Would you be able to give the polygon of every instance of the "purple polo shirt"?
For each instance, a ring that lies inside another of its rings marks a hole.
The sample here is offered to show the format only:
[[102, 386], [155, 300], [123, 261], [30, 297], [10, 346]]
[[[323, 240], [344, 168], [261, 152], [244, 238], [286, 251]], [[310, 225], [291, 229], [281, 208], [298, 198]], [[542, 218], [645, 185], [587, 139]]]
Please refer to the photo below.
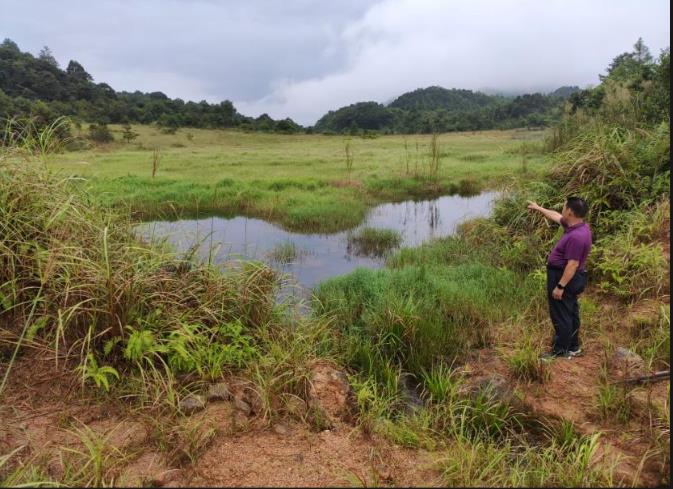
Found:
[[562, 217], [561, 224], [564, 229], [564, 234], [556, 244], [552, 250], [548, 258], [548, 265], [556, 267], [564, 268], [569, 260], [575, 260], [579, 261], [579, 265], [578, 270], [585, 270], [586, 260], [592, 247], [592, 234], [590, 228], [587, 223], [583, 222], [578, 223], [572, 226], [567, 226]]

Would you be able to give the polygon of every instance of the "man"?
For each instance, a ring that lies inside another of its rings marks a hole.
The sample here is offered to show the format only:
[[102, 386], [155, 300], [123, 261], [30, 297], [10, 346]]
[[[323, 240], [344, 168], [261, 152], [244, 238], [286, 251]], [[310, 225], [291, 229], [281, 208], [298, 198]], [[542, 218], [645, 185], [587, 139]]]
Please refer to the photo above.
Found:
[[528, 201], [528, 209], [539, 211], [547, 218], [561, 225], [564, 229], [564, 234], [552, 249], [547, 262], [547, 291], [550, 315], [555, 331], [551, 352], [542, 355], [543, 360], [549, 361], [559, 357], [568, 359], [581, 354], [579, 339], [580, 316], [579, 312], [578, 295], [585, 289], [587, 281], [585, 267], [592, 243], [592, 235], [589, 226], [583, 220], [588, 210], [587, 202], [578, 197], [569, 197], [564, 205], [561, 213], [541, 207], [536, 202]]

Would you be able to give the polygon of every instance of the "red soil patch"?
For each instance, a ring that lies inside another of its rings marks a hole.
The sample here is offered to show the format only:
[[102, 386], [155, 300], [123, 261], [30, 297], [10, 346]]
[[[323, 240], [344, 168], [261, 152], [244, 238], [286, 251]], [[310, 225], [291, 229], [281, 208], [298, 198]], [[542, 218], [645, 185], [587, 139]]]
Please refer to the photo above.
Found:
[[[335, 409], [333, 429], [317, 433], [311, 432], [305, 424], [287, 421], [269, 428], [258, 418], [248, 418], [234, 408], [232, 402], [215, 402], [207, 404], [206, 409], [190, 417], [189, 421], [215, 430], [215, 435], [193, 465], [171, 465], [166, 452], [161, 452], [153, 438], [151, 420], [141, 413], [134, 413], [122, 403], [108, 405], [89, 397], [83, 397], [79, 385], [79, 378], [63, 365], [55, 369], [53, 356], [30, 352], [16, 361], [0, 410], [3, 421], [0, 427], [0, 453], [6, 454], [21, 446], [25, 447], [11, 459], [11, 464], [36, 460], [46, 461], [48, 475], [57, 481], [64, 475], [64, 468], [59, 457], [65, 447], [82, 449], [81, 443], [71, 430], [87, 427], [108, 440], [107, 445], [119, 450], [112, 476], [116, 485], [131, 486], [345, 486], [364, 481], [367, 485], [432, 486], [440, 484], [439, 473], [433, 469], [431, 455], [424, 451], [399, 447], [377, 437], [365, 436], [351, 426], [339, 420], [344, 394], [332, 378], [333, 370], [327, 363], [319, 366], [316, 380], [322, 401], [334, 401], [326, 410]], [[320, 392], [320, 384], [330, 387]]]
[[365, 481], [367, 485], [375, 484], [401, 486], [432, 486], [440, 484], [438, 473], [431, 468], [432, 460], [425, 451], [396, 447], [382, 440], [365, 437], [345, 424], [319, 433], [311, 433], [302, 424], [280, 424], [274, 428], [218, 438], [213, 444], [199, 459], [193, 470], [193, 475], [184, 481], [191, 486], [232, 486], [255, 487], [269, 486], [290, 487], [347, 486], [358, 480]]
[[656, 486], [661, 484], [661, 467], [652, 461], [647, 461], [639, 471], [639, 465], [651, 445], [645, 433], [647, 429], [647, 406], [649, 402], [663, 409], [667, 398], [667, 381], [640, 387], [632, 393], [634, 416], [627, 426], [606, 423], [600, 419], [597, 404], [597, 396], [599, 388], [599, 374], [604, 351], [596, 342], [589, 341], [583, 345], [584, 355], [570, 360], [557, 360], [549, 364], [550, 378], [545, 383], [522, 382], [512, 376], [501, 355], [491, 349], [480, 350], [465, 367], [471, 383], [477, 382], [484, 377], [497, 374], [509, 380], [515, 392], [520, 394], [524, 411], [538, 418], [570, 420], [580, 434], [588, 435], [601, 431], [601, 446], [598, 456], [619, 460], [616, 471], [617, 483], [631, 485]]

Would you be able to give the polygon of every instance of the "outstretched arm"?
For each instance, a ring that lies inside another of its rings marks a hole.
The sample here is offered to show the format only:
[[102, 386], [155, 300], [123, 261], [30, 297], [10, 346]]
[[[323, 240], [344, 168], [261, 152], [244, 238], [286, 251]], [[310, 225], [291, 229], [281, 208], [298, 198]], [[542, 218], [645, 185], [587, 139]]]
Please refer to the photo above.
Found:
[[529, 209], [538, 211], [543, 214], [546, 218], [551, 220], [559, 224], [561, 223], [562, 215], [555, 211], [543, 208], [536, 203], [532, 201], [528, 201], [528, 205], [527, 208]]

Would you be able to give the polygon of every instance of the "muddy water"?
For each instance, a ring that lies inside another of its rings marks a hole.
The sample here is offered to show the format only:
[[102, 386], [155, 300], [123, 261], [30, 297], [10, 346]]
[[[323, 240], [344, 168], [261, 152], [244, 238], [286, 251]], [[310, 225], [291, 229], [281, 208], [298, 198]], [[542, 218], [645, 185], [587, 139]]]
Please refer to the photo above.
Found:
[[[496, 192], [487, 192], [473, 197], [445, 196], [437, 199], [384, 204], [373, 208], [359, 226], [348, 231], [330, 234], [306, 234], [287, 231], [264, 220], [242, 217], [228, 218], [212, 217], [196, 220], [158, 221], [141, 224], [138, 228], [141, 235], [148, 240], [167, 239], [178, 252], [184, 252], [198, 243], [195, 256], [200, 260], [231, 264], [238, 260], [258, 259], [267, 263], [275, 269], [286, 274], [286, 283], [300, 286], [298, 290], [311, 288], [328, 278], [347, 273], [358, 267], [378, 268], [384, 266], [385, 256], [366, 256], [349, 244], [348, 236], [363, 227], [395, 229], [401, 236], [401, 246], [417, 246], [431, 239], [450, 235], [456, 231], [456, 226], [467, 219], [489, 215]], [[284, 254], [278, 250], [292, 250]]]

